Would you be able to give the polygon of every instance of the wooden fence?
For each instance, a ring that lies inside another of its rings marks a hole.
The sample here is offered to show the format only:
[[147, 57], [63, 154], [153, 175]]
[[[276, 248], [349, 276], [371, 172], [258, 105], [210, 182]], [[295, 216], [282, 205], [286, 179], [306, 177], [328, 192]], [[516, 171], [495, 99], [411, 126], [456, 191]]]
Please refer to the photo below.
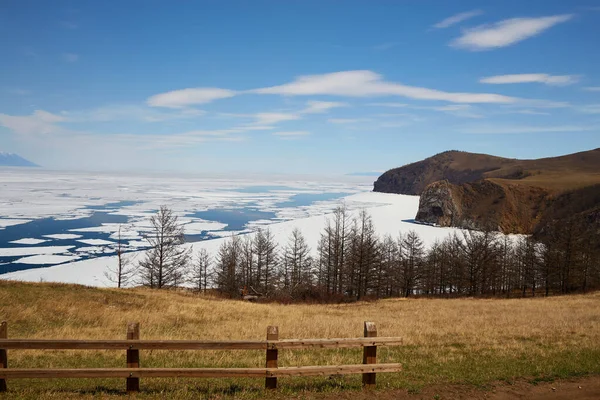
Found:
[[[35, 339], [7, 339], [7, 322], [1, 322], [0, 327], [0, 393], [7, 390], [6, 379], [38, 378], [126, 378], [126, 388], [128, 392], [139, 392], [140, 378], [169, 377], [210, 378], [235, 377], [250, 377], [265, 378], [265, 388], [276, 389], [278, 377], [297, 376], [320, 376], [354, 374], [362, 374], [363, 387], [374, 387], [376, 383], [376, 373], [401, 371], [401, 365], [396, 363], [377, 364], [377, 346], [388, 345], [401, 345], [401, 339], [394, 337], [377, 337], [376, 325], [371, 322], [364, 322], [364, 338], [314, 339], [279, 339], [279, 331], [277, 326], [268, 326], [266, 340], [230, 341], [162, 340], [140, 340], [140, 323], [128, 323], [126, 340], [57, 340]], [[140, 350], [266, 350], [266, 368], [140, 368]], [[32, 350], [30, 349], [53, 350], [126, 350], [127, 368], [34, 369], [8, 369], [7, 350]], [[363, 347], [363, 363], [351, 365], [321, 366], [278, 367], [278, 350], [283, 349], [312, 349], [355, 348]]]

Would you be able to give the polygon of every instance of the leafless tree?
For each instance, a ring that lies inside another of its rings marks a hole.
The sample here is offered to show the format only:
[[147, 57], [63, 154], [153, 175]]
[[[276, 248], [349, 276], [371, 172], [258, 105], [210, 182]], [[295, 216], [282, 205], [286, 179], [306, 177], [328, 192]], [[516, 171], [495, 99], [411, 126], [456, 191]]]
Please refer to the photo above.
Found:
[[191, 248], [186, 248], [183, 245], [185, 241], [183, 225], [179, 223], [178, 218], [170, 208], [162, 205], [156, 215], [152, 216], [150, 220], [152, 227], [152, 231], [144, 237], [150, 243], [150, 249], [146, 251], [144, 257], [139, 263], [140, 280], [143, 285], [158, 289], [176, 286], [184, 282], [184, 277], [191, 254]]
[[127, 286], [135, 275], [137, 271], [134, 265], [133, 265], [131, 256], [125, 254], [123, 245], [121, 232], [122, 226], [119, 224], [117, 235], [117, 246], [116, 250], [117, 254], [117, 265], [113, 267], [109, 266], [104, 274], [107, 279], [115, 284], [120, 288]]
[[203, 248], [197, 253], [189, 271], [189, 281], [193, 286], [196, 290], [206, 292], [209, 284], [210, 275], [211, 257], [207, 250]]
[[305, 289], [312, 284], [312, 258], [310, 254], [310, 249], [304, 237], [299, 229], [295, 228], [291, 234], [288, 243], [283, 250], [282, 265], [283, 285], [285, 290], [292, 295], [300, 289]]

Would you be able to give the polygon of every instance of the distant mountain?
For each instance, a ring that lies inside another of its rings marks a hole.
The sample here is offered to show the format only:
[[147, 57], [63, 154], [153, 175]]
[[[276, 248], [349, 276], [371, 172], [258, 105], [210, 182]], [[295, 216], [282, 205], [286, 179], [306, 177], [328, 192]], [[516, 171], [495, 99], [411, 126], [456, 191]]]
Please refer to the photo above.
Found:
[[592, 236], [600, 234], [600, 149], [557, 157], [529, 160], [508, 159], [489, 155], [455, 151], [447, 151], [421, 161], [388, 171], [379, 177], [374, 185], [374, 191], [379, 192], [420, 195], [419, 211], [415, 219], [420, 222], [465, 228], [498, 230], [508, 233], [531, 233], [542, 232], [549, 226], [556, 223], [576, 222], [578, 226]]
[[13, 153], [0, 152], [0, 166], [23, 167], [38, 167], [40, 166], [30, 161], [25, 159], [18, 155]]

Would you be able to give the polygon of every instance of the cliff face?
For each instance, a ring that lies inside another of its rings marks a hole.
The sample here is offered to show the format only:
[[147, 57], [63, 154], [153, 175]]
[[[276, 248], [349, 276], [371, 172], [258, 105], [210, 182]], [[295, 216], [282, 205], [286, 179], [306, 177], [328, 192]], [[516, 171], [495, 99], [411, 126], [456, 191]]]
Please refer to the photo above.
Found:
[[452, 151], [439, 154], [422, 161], [388, 171], [375, 182], [374, 191], [404, 194], [417, 194], [421, 196], [419, 209], [416, 220], [421, 222], [473, 229], [491, 229], [511, 233], [531, 233], [543, 231], [543, 226], [558, 220], [564, 220], [580, 214], [580, 222], [587, 225], [595, 223], [600, 212], [600, 149], [558, 157], [535, 160], [517, 160], [479, 154]]
[[527, 188], [516, 186], [504, 185], [488, 180], [482, 180], [477, 182], [454, 185], [446, 181], [435, 182], [429, 185], [421, 194], [418, 213], [416, 217], [417, 221], [448, 227], [458, 227], [467, 229], [490, 230], [495, 230], [507, 233], [531, 233], [544, 212], [545, 207], [541, 207], [547, 195], [545, 190], [538, 188]]
[[453, 226], [459, 226], [462, 222], [462, 204], [459, 187], [450, 183], [446, 180], [435, 182], [427, 186], [421, 195], [418, 212], [415, 219], [418, 221], [446, 227]]

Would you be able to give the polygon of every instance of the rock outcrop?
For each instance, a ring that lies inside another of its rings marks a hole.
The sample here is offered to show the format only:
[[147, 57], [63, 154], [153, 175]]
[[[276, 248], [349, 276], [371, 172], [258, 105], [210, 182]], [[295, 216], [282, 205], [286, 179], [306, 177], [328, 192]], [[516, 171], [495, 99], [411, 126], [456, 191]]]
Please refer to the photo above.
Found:
[[454, 226], [461, 220], [461, 207], [457, 197], [457, 186], [451, 184], [446, 180], [433, 183], [427, 186], [421, 194], [418, 212], [416, 216], [417, 221], [445, 227]]
[[452, 151], [439, 154], [422, 161], [388, 171], [375, 182], [374, 191], [405, 194], [421, 195], [416, 221], [437, 225], [486, 230], [499, 230], [505, 233], [535, 233], [543, 230], [542, 226], [561, 221], [571, 220], [571, 215], [579, 215], [578, 223], [590, 226], [590, 232], [598, 232], [595, 226], [600, 208], [600, 149], [558, 157], [533, 160], [517, 160], [479, 154]]

